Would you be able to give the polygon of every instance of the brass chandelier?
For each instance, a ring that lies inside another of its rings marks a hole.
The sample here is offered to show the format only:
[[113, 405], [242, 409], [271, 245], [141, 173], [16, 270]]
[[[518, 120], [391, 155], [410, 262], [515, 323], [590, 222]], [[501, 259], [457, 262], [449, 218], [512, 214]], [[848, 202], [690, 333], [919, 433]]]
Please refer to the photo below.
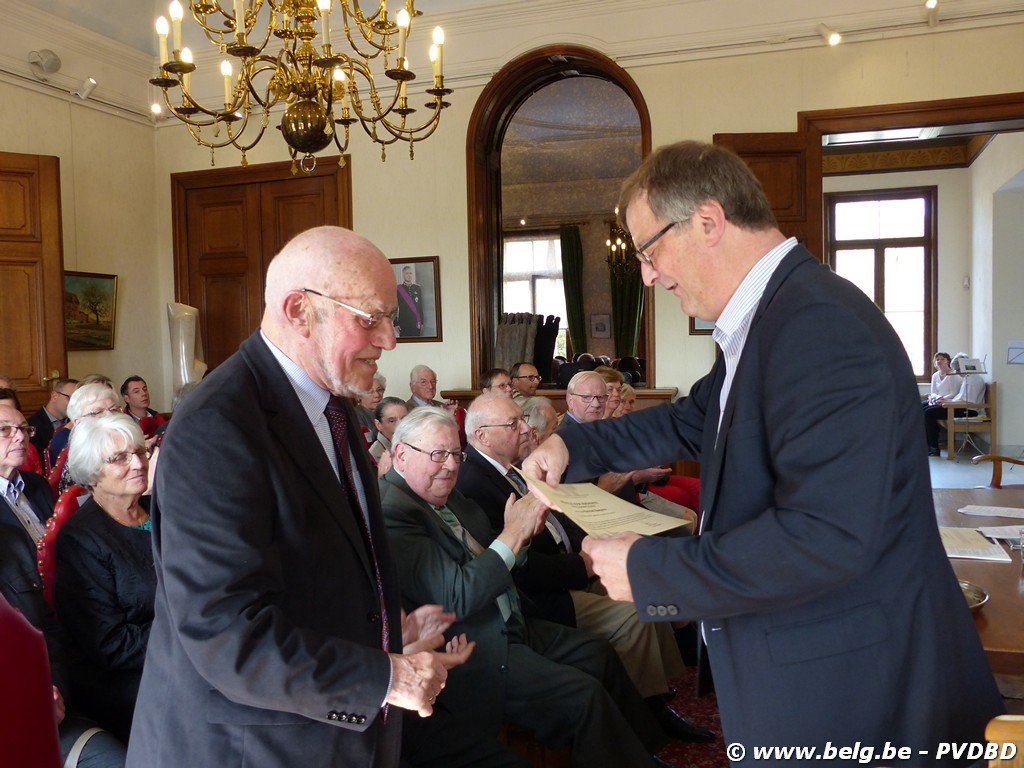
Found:
[[[225, 57], [220, 66], [224, 83], [223, 104], [203, 106], [191, 91], [191, 77], [196, 68], [191, 51], [181, 45], [181, 27], [184, 9], [179, 0], [173, 0], [169, 8], [170, 24], [162, 15], [157, 21], [161, 67], [151, 83], [162, 89], [164, 102], [171, 114], [183, 122], [197, 144], [211, 149], [211, 166], [215, 149], [232, 145], [242, 153], [241, 165], [247, 165], [246, 153], [260, 141], [268, 127], [272, 108], [285, 104], [279, 128], [292, 156], [292, 171], [312, 172], [317, 162], [314, 154], [334, 143], [342, 155], [348, 147], [351, 126], [358, 123], [371, 140], [381, 145], [381, 160], [386, 159], [386, 146], [407, 141], [412, 159], [414, 143], [428, 138], [439, 125], [441, 110], [450, 105], [443, 98], [453, 91], [444, 87], [443, 66], [444, 31], [435, 26], [429, 53], [434, 77], [424, 119], [413, 126], [409, 119], [418, 110], [408, 105], [407, 84], [415, 79], [405, 48], [413, 20], [421, 14], [409, 0], [391, 18], [384, 0], [368, 15], [361, 10], [359, 0], [234, 0], [230, 10], [221, 5], [228, 0], [191, 0], [190, 12], [207, 37]], [[349, 51], [336, 51], [331, 42], [331, 16], [338, 8]], [[374, 81], [374, 63], [390, 81], [387, 94]], [[317, 47], [316, 21], [320, 22], [321, 44]], [[168, 34], [173, 46], [168, 55]]]

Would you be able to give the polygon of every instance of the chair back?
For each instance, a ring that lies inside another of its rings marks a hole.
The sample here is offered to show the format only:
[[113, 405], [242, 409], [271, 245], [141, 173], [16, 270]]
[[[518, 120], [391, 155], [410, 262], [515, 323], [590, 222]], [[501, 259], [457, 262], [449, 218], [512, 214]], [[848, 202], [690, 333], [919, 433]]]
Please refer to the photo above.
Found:
[[[1011, 465], [1009, 469], [1013, 470], [1013, 466], [1024, 466], [1024, 459], [992, 454], [985, 454], [976, 456], [972, 458], [972, 464], [976, 465], [987, 461], [992, 462], [992, 474], [988, 486], [977, 486], [980, 487], [987, 487], [997, 489], [1004, 488], [1019, 489], [1024, 488], [1024, 485], [1020, 484], [1005, 485], [1002, 483], [1003, 465], [1004, 462]], [[1024, 479], [1023, 475], [1020, 479]]]
[[88, 492], [86, 488], [77, 484], [69, 487], [56, 502], [53, 514], [47, 521], [44, 533], [37, 544], [37, 560], [40, 577], [44, 588], [44, 596], [49, 606], [54, 607], [53, 588], [55, 577], [55, 543], [61, 528], [68, 518], [78, 510], [83, 498]]
[[59, 493], [59, 487], [62, 474], [68, 458], [69, 443], [61, 451], [48, 475], [48, 480], [54, 497], [57, 498]]

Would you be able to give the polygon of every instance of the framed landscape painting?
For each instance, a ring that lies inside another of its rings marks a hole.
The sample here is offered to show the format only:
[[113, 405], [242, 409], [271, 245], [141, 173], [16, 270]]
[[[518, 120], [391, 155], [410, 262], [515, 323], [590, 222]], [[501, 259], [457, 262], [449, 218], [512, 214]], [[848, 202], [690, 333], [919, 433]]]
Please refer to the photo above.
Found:
[[112, 350], [114, 346], [117, 276], [93, 273], [66, 271], [64, 275], [64, 313], [67, 349], [71, 351]]

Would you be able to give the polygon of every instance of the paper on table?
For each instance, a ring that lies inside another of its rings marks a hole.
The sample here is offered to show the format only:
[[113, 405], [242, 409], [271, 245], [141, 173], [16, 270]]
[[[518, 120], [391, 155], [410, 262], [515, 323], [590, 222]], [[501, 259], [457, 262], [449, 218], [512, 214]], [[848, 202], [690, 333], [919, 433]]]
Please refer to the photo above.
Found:
[[968, 505], [957, 510], [962, 514], [979, 516], [998, 517], [1004, 517], [1020, 519], [1024, 519], [1024, 509], [1020, 508], [1001, 507], [993, 506]]
[[1017, 543], [1021, 538], [1022, 526], [1017, 525], [1005, 526], [981, 527], [977, 529], [983, 536], [992, 539], [1008, 540]]
[[686, 526], [690, 522], [659, 514], [627, 502], [589, 483], [565, 484], [554, 487], [525, 473], [521, 473], [530, 488], [551, 506], [567, 515], [589, 535], [613, 535], [626, 532], [633, 532], [643, 535], [651, 535]]
[[990, 542], [976, 530], [968, 528], [940, 527], [940, 536], [948, 557], [955, 558], [974, 559], [1001, 562], [1012, 562], [1010, 555], [998, 544]]

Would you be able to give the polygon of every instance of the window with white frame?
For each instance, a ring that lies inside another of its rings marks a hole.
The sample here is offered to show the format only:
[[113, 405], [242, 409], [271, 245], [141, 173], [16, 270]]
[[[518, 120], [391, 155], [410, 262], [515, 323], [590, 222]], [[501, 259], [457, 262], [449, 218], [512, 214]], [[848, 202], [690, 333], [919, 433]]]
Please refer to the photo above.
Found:
[[559, 236], [556, 232], [525, 234], [505, 237], [504, 242], [501, 312], [527, 312], [535, 314], [554, 315], [561, 319], [555, 347], [555, 354], [566, 355], [567, 323]]

